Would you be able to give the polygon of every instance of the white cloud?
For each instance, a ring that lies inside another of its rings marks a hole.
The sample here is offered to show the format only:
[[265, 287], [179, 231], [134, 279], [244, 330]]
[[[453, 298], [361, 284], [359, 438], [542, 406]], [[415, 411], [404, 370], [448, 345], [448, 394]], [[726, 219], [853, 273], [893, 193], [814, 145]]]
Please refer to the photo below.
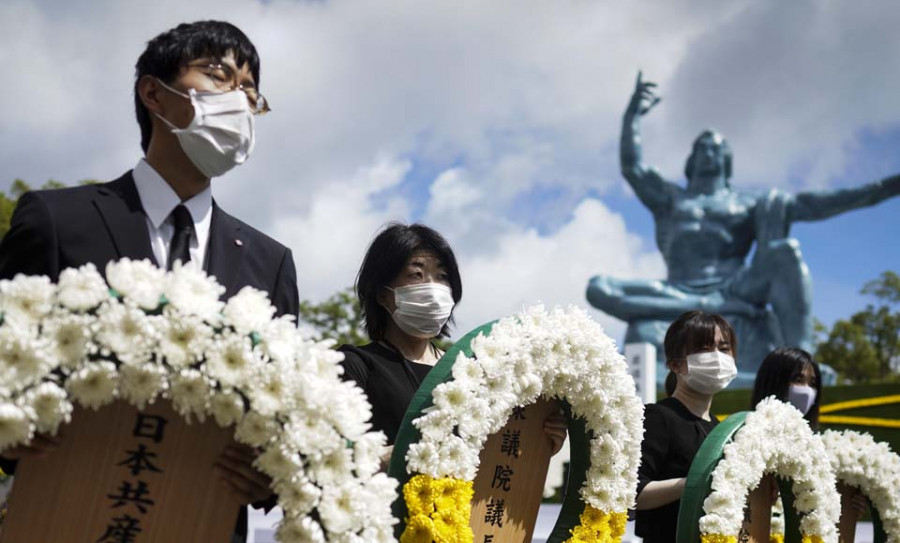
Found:
[[408, 215], [408, 209], [402, 201], [393, 201], [384, 208], [374, 207], [370, 201], [370, 196], [394, 186], [402, 180], [411, 165], [407, 162], [382, 158], [370, 166], [361, 168], [350, 180], [332, 180], [303, 196], [297, 191], [290, 193], [297, 198], [308, 197], [309, 203], [307, 213], [277, 217], [274, 224], [274, 236], [293, 249], [298, 271], [298, 282], [302, 298], [320, 298], [352, 285], [366, 248], [380, 226], [390, 220], [401, 220]]
[[[465, 279], [463, 301], [457, 312], [460, 333], [497, 318], [517, 312], [534, 303], [543, 303], [548, 306], [574, 304], [587, 307], [584, 295], [588, 278], [598, 274], [638, 278], [654, 278], [665, 274], [662, 259], [655, 253], [647, 251], [640, 238], [628, 232], [622, 217], [609, 209], [600, 200], [586, 199], [575, 208], [573, 220], [551, 236], [541, 236], [533, 229], [511, 230], [499, 236], [497, 252], [472, 255], [464, 246], [459, 259]], [[614, 338], [621, 338], [624, 332], [624, 324], [598, 312], [593, 312]]]

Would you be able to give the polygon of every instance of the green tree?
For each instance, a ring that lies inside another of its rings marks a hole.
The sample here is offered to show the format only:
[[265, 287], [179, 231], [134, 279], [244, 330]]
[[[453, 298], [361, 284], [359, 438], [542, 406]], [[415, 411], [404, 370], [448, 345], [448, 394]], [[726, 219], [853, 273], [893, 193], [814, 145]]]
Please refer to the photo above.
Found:
[[318, 341], [332, 338], [339, 345], [344, 343], [358, 345], [368, 342], [368, 338], [362, 325], [361, 312], [358, 300], [352, 287], [348, 287], [334, 294], [320, 303], [315, 303], [305, 300], [301, 301], [299, 313], [301, 327], [304, 323], [313, 330], [313, 338]]
[[833, 367], [843, 379], [855, 382], [894, 380], [898, 377], [891, 367], [900, 357], [900, 302], [900, 276], [892, 271], [885, 271], [878, 278], [866, 283], [860, 292], [872, 297], [873, 301], [862, 311], [856, 313], [847, 319], [837, 321], [816, 349], [817, 360]]

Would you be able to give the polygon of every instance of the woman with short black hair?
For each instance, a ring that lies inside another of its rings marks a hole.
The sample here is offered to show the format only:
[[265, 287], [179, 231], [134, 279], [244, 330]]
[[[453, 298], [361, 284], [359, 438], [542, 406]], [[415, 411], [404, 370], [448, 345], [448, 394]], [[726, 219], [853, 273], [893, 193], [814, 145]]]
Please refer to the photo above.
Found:
[[[386, 434], [389, 444], [393, 445], [408, 406], [421, 382], [444, 353], [432, 342], [436, 337], [448, 336], [455, 306], [462, 298], [462, 286], [456, 258], [448, 243], [438, 232], [424, 225], [391, 223], [378, 234], [368, 249], [356, 280], [356, 289], [370, 343], [360, 347], [345, 344], [338, 349], [346, 355], [343, 364], [345, 377], [356, 382], [366, 393], [372, 406], [372, 426]], [[554, 455], [565, 441], [567, 423], [563, 415], [552, 415], [545, 421], [544, 429], [551, 441]]]
[[389, 445], [393, 443], [407, 407], [419, 385], [443, 353], [433, 342], [434, 338], [448, 335], [453, 309], [462, 297], [462, 285], [455, 255], [447, 242], [438, 232], [424, 225], [390, 223], [378, 234], [370, 245], [357, 276], [356, 289], [370, 343], [360, 347], [345, 344], [338, 349], [346, 355], [343, 364], [346, 378], [352, 379], [365, 391], [373, 408], [372, 422], [374, 429], [386, 433]]
[[754, 384], [751, 406], [754, 410], [758, 403], [767, 397], [774, 396], [781, 401], [790, 403], [803, 413], [810, 426], [814, 431], [818, 429], [819, 409], [821, 398], [821, 371], [811, 354], [799, 348], [785, 347], [776, 349], [767, 355], [759, 368]]
[[644, 437], [641, 447], [641, 462], [638, 472], [637, 516], [635, 533], [646, 543], [674, 541], [680, 500], [684, 491], [686, 478], [695, 455], [709, 433], [718, 423], [709, 411], [714, 394], [726, 387], [736, 375], [737, 371], [733, 356], [737, 349], [735, 333], [727, 321], [719, 315], [693, 311], [681, 315], [668, 328], [664, 341], [666, 364], [675, 380], [674, 389], [669, 397], [645, 406]]

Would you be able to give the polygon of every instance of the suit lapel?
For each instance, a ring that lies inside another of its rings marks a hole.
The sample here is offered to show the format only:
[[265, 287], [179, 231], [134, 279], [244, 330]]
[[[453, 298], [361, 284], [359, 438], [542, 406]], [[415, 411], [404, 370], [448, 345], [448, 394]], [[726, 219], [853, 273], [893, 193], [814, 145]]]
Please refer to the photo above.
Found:
[[94, 204], [102, 217], [108, 232], [116, 249], [118, 258], [145, 259], [155, 262], [155, 258], [151, 246], [146, 217], [130, 171], [118, 179], [101, 186], [98, 190], [98, 195], [94, 200]]
[[245, 250], [244, 246], [247, 242], [241, 230], [241, 224], [223, 211], [213, 201], [213, 209], [210, 227], [210, 232], [207, 261], [207, 273], [215, 277], [219, 283], [226, 288], [224, 298], [231, 298], [239, 289], [238, 279], [243, 256]]

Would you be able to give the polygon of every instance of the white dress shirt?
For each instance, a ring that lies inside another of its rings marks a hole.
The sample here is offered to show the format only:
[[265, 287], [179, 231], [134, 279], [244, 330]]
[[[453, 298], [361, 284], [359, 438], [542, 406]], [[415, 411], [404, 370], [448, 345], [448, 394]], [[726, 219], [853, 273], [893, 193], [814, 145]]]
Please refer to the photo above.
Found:
[[171, 186], [142, 158], [134, 168], [132, 174], [141, 203], [145, 212], [152, 250], [159, 266], [165, 267], [168, 257], [171, 240], [174, 234], [174, 226], [171, 213], [180, 203], [189, 210], [194, 226], [189, 245], [189, 250], [192, 264], [202, 266], [205, 270], [212, 211], [212, 199], [210, 186], [183, 203]]

